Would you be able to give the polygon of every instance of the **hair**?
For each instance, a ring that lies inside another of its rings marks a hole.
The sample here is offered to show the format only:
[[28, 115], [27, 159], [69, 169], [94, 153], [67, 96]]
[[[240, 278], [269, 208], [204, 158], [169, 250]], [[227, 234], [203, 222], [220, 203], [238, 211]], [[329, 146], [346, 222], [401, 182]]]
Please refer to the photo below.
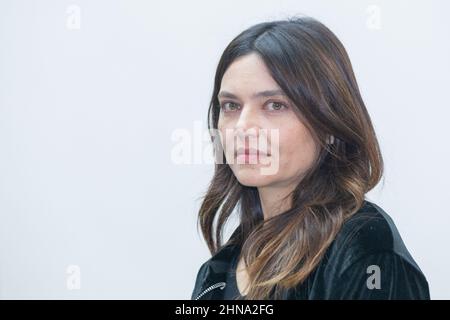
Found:
[[[290, 195], [292, 203], [290, 209], [264, 220], [257, 187], [241, 185], [227, 163], [215, 163], [213, 176], [200, 207], [197, 221], [211, 253], [215, 255], [224, 245], [222, 241], [224, 226], [236, 207], [239, 212], [239, 226], [228, 242], [242, 245], [239, 258], [243, 258], [249, 277], [249, 290], [244, 299], [278, 299], [289, 289], [301, 284], [319, 263], [345, 221], [362, 207], [366, 193], [377, 185], [383, 174], [383, 160], [374, 129], [359, 90], [349, 58], [344, 47], [332, 31], [319, 21], [310, 17], [296, 17], [282, 20], [259, 23], [243, 31], [228, 44], [221, 57], [216, 70], [212, 96], [208, 111], [208, 129], [217, 129], [219, 114], [218, 94], [224, 73], [233, 61], [239, 57], [255, 52], [263, 59], [272, 77], [295, 105], [295, 109], [321, 149], [315, 161]], [[333, 135], [335, 141], [328, 143], [329, 135]]]

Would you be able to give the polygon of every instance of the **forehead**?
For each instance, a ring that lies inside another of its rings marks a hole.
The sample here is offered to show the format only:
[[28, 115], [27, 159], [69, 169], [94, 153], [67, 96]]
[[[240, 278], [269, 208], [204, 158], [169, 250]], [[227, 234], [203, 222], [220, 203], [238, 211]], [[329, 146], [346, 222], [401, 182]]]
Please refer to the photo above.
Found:
[[280, 88], [271, 75], [263, 60], [257, 54], [253, 53], [238, 58], [228, 67], [223, 76], [221, 83], [221, 90], [225, 90], [250, 96], [253, 92], [258, 91], [271, 90]]

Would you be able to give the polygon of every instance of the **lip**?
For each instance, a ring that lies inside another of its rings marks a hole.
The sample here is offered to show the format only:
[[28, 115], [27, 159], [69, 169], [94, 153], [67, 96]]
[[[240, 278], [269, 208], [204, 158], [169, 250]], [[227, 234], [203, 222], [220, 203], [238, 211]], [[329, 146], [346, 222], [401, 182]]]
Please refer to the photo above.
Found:
[[261, 151], [257, 149], [251, 148], [238, 148], [236, 152], [235, 151], [235, 156], [246, 155], [251, 155], [266, 156], [266, 153]]

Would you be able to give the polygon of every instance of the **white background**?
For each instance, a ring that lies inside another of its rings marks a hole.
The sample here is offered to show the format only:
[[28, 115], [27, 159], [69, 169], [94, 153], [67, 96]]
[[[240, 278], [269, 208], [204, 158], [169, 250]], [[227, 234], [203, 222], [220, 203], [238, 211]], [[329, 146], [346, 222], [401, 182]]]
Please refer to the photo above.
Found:
[[[175, 144], [170, 137], [179, 128], [194, 134], [195, 122], [206, 128], [206, 113], [212, 90], [215, 68], [225, 47], [239, 32], [256, 23], [296, 15], [310, 15], [325, 23], [341, 40], [349, 53], [359, 85], [379, 138], [386, 165], [385, 182], [368, 197], [382, 207], [394, 220], [409, 250], [427, 277], [433, 299], [450, 298], [450, 262], [448, 244], [450, 239], [449, 188], [449, 120], [450, 26], [448, 1], [159, 1], [16, 1], [0, 0], [0, 298], [59, 299], [135, 298], [140, 299], [189, 299], [199, 266], [210, 257], [206, 245], [197, 231], [196, 220], [201, 196], [209, 183], [213, 166], [209, 163], [178, 165], [172, 161], [171, 152]], [[80, 289], [66, 285], [73, 275], [67, 273], [69, 265], [78, 266], [80, 273]], [[78, 30], [73, 8], [80, 12]]]

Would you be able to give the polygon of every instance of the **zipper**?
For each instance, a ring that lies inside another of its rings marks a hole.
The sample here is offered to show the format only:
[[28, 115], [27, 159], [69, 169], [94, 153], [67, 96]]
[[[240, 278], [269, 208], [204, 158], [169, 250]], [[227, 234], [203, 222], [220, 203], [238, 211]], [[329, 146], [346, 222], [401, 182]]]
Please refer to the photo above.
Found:
[[199, 294], [195, 300], [197, 300], [201, 297], [207, 293], [212, 290], [220, 287], [221, 291], [222, 290], [225, 288], [226, 284], [225, 282], [219, 282], [213, 285], [212, 285], [206, 289], [201, 293]]

